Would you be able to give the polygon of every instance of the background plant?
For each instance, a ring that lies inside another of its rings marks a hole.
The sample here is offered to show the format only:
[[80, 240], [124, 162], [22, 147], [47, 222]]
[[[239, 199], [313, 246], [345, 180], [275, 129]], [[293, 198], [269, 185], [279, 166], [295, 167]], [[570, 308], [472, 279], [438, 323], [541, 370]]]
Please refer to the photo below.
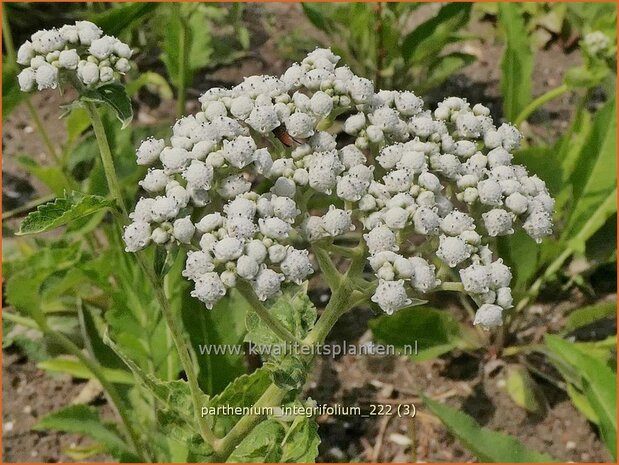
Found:
[[[79, 325], [88, 326], [87, 315], [83, 324], [78, 319], [80, 312], [80, 297], [82, 301], [81, 305], [86, 307], [88, 312], [93, 313], [96, 322], [102, 322], [112, 327], [105, 316], [111, 307], [116, 306], [120, 308], [126, 304], [123, 300], [126, 292], [128, 296], [132, 290], [141, 288], [141, 270], [133, 263], [129, 262], [126, 266], [129, 271], [121, 271], [123, 267], [121, 254], [108, 253], [99, 260], [93, 263], [92, 261], [102, 248], [107, 249], [108, 245], [112, 247], [118, 247], [119, 243], [113, 243], [112, 238], [118, 236], [118, 230], [109, 224], [109, 218], [101, 211], [96, 217], [101, 219], [98, 227], [92, 238], [88, 235], [84, 237], [95, 242], [91, 249], [84, 247], [80, 240], [82, 236], [77, 228], [77, 233], [73, 235], [66, 245], [66, 237], [57, 243], [49, 244], [52, 250], [63, 250], [69, 246], [79, 244], [79, 262], [69, 261], [67, 268], [59, 267], [58, 274], [50, 272], [50, 263], [55, 264], [57, 256], [53, 256], [47, 261], [43, 260], [47, 265], [42, 267], [41, 274], [50, 273], [40, 288], [45, 291], [45, 302], [50, 302], [50, 306], [42, 305], [49, 314], [59, 318], [50, 322], [52, 327], [69, 336], [79, 345], [83, 344], [83, 330], [79, 329]], [[591, 167], [593, 165], [597, 166], [597, 162], [591, 160], [589, 156], [592, 153], [604, 154], [608, 155], [609, 151], [596, 149], [599, 147], [608, 148], [611, 140], [611, 135], [607, 139], [604, 135], [606, 130], [612, 133], [613, 129], [613, 104], [606, 106], [599, 123], [594, 123], [595, 130], [592, 129], [590, 118], [596, 118], [598, 108], [590, 107], [591, 95], [600, 90], [593, 90], [583, 97], [582, 110], [579, 114], [583, 123], [574, 123], [573, 129], [569, 130], [570, 139], [564, 139], [563, 147], [571, 147], [572, 159], [567, 163], [574, 171], [565, 179], [582, 179], [583, 175], [579, 170], [583, 165]], [[587, 290], [587, 276], [594, 271], [596, 267], [603, 266], [610, 259], [612, 265], [613, 260], [616, 260], [616, 252], [613, 253], [613, 241], [608, 241], [607, 237], [613, 237], [612, 231], [614, 206], [610, 205], [610, 217], [590, 240], [585, 241], [589, 245], [585, 249], [590, 251], [589, 256], [594, 259], [589, 262], [585, 272], [567, 276], [563, 275], [565, 267], [558, 265], [556, 280], [555, 273], [540, 277], [540, 271], [543, 265], [535, 266], [528, 281], [535, 280], [540, 282], [540, 290], [549, 282], [548, 286], [554, 286], [567, 285], [571, 286], [576, 284]], [[116, 341], [121, 347], [123, 352], [130, 352], [131, 359], [139, 361], [138, 366], [145, 373], [155, 372], [163, 379], [177, 377], [169, 373], [176, 373], [180, 370], [178, 360], [173, 357], [166, 357], [172, 345], [168, 335], [167, 343], [159, 355], [154, 356], [155, 360], [148, 360], [152, 357], [144, 357], [143, 348], [150, 338], [153, 341], [159, 340], [154, 337], [146, 337], [137, 344], [131, 340], [130, 333], [122, 335], [125, 331], [122, 330], [123, 326], [129, 324], [125, 321], [117, 323], [118, 335], [110, 329], [111, 339]], [[131, 134], [128, 130], [120, 131], [115, 120], [112, 114], [102, 116], [108, 134], [113, 134], [109, 139], [115, 157], [118, 152], [117, 166], [121, 179], [121, 184], [126, 193], [123, 195], [128, 202], [133, 198], [132, 192], [135, 188], [135, 182], [138, 178], [133, 166], [132, 157], [133, 148], [143, 137], [142, 133]], [[86, 169], [87, 174], [96, 174], [95, 181], [91, 180], [83, 171], [80, 177], [82, 184], [78, 184], [78, 190], [86, 192], [85, 186], [92, 185], [94, 190], [87, 193], [105, 196], [107, 192], [101, 164], [99, 158], [94, 156], [96, 143], [92, 131], [87, 128], [88, 124], [86, 115], [78, 110], [73, 110], [66, 121], [73, 121], [75, 125], [73, 131], [79, 131], [80, 124], [85, 128], [78, 133], [79, 141], [89, 141], [90, 147], [81, 154], [85, 159], [82, 164], [77, 156], [78, 163], [70, 169], [76, 172]], [[468, 328], [453, 321], [446, 322], [445, 312], [439, 311], [434, 312], [430, 311], [425, 316], [429, 324], [437, 323], [442, 332], [436, 339], [442, 343], [432, 346], [434, 339], [430, 339], [430, 349], [436, 349], [435, 355], [443, 351], [443, 347], [473, 349], [485, 343], [484, 339], [479, 339], [475, 336], [470, 337]], [[220, 327], [225, 324], [229, 324], [231, 329], [225, 333], [230, 334], [232, 342], [240, 333], [242, 338], [245, 314], [244, 305], [239, 305], [242, 300], [237, 296], [236, 305], [229, 305], [237, 311], [233, 312], [235, 318], [229, 318], [230, 308], [225, 307], [217, 313], [219, 306], [213, 313], [207, 314], [214, 319], [208, 319], [203, 326], [188, 324], [196, 332], [192, 336], [196, 342], [202, 340], [206, 337], [213, 339], [219, 336], [212, 331], [201, 331], [200, 327]], [[505, 356], [510, 363], [510, 371], [516, 373], [512, 376], [514, 385], [530, 386], [529, 380], [532, 379], [534, 383], [538, 383], [544, 373], [535, 372], [535, 366], [529, 367], [531, 357], [527, 356], [534, 351], [549, 356], [551, 349], [547, 347], [527, 348], [521, 351], [519, 347], [510, 347], [510, 343], [505, 343], [510, 350], [505, 350]], [[244, 371], [243, 361], [238, 357], [232, 357], [228, 360], [223, 360], [219, 357], [210, 357], [210, 362], [200, 357], [199, 362], [202, 366], [199, 372], [200, 386], [205, 392], [214, 393], [221, 391], [227, 384], [227, 380], [221, 381], [215, 377], [208, 375], [209, 370], [213, 370], [213, 366], [219, 364], [222, 373], [228, 373], [227, 369], [231, 370], [227, 379], [231, 380]], [[105, 276], [98, 278], [97, 284], [93, 285], [90, 280], [73, 288], [73, 283], [79, 282], [76, 277], [77, 272], [69, 273], [76, 262], [78, 265], [83, 260], [90, 264], [85, 268], [93, 275], [91, 268], [105, 270], [103, 261], [108, 267], [107, 272], [117, 278], [113, 281], [131, 283], [127, 288], [119, 292], [120, 297], [114, 301], [101, 295], [109, 292], [110, 285]], [[591, 418], [600, 422], [600, 418], [597, 413], [593, 412], [592, 405], [596, 405], [596, 401], [586, 387], [597, 381], [584, 378], [591, 375], [587, 372], [579, 369], [578, 373], [585, 373], [578, 377], [573, 374], [569, 379], [569, 383], [566, 388], [575, 401]], [[31, 242], [20, 241], [20, 249], [13, 252], [5, 251], [5, 255], [15, 257], [15, 266], [12, 270], [16, 277], [12, 284], [17, 284], [25, 275], [17, 273], [25, 266], [32, 266], [36, 269], [35, 262], [38, 262], [38, 257], [34, 259], [34, 255], [44, 243], [39, 241]], [[111, 368], [107, 375], [110, 379], [121, 386], [121, 395], [124, 395], [123, 391], [128, 388], [127, 398], [137, 406], [145, 401], [134, 394], [139, 389], [125, 382], [131, 378], [124, 367], [124, 363], [119, 363], [117, 358], [111, 355], [109, 366], [107, 362], [102, 363], [104, 369]], [[189, 457], [192, 453], [183, 452], [183, 448], [178, 445], [177, 439], [181, 436], [185, 440], [191, 429], [197, 430], [196, 424], [192, 427], [184, 427], [185, 431], [180, 436], [170, 433], [176, 427], [160, 428], [159, 433], [173, 439], [159, 439], [169, 450], [160, 453], [166, 458], [170, 456], [172, 449], [176, 451], [178, 457]], [[66, 357], [56, 357], [49, 364], [50, 369], [62, 370], [78, 376], [92, 377], [92, 373], [80, 362], [76, 363], [73, 359], [68, 362]], [[613, 345], [613, 340], [609, 339], [600, 343], [581, 345], [581, 349], [592, 351], [604, 363], [608, 363], [609, 346]], [[140, 97], [139, 92], [156, 90], [161, 93], [162, 97], [166, 94], [165, 87], [160, 84], [161, 80], [152, 79], [143, 88], [134, 92], [131, 87], [136, 84], [130, 83], [128, 87], [130, 94], [139, 101]], [[157, 313], [157, 308], [146, 310], [145, 315], [135, 318], [133, 323], [135, 331], [140, 331], [146, 321], [152, 321], [151, 317]], [[173, 310], [177, 315], [181, 307], [176, 302], [183, 302], [184, 308], [192, 308], [188, 302], [192, 301], [187, 294], [188, 290], [181, 285], [184, 293], [175, 300], [171, 299]], [[7, 340], [8, 344], [13, 340], [21, 341], [24, 347], [30, 342], [30, 336], [39, 332], [33, 329], [24, 337], [22, 330], [16, 329], [12, 337]], [[69, 423], [84, 418], [88, 419], [90, 414], [80, 408], [67, 412], [66, 417], [72, 419]], [[521, 398], [523, 403], [530, 403], [533, 397], [529, 394], [534, 391], [526, 387], [518, 393], [518, 389], [513, 389], [515, 399]], [[614, 305], [607, 305], [598, 310], [585, 310], [582, 315], [610, 315]], [[521, 285], [519, 276], [526, 275], [528, 270], [520, 271], [525, 267], [519, 262], [513, 264], [518, 282], [518, 287], [526, 288], [527, 284]], [[178, 266], [166, 275], [168, 289], [176, 289], [177, 283], [171, 279], [172, 274], [181, 272]], [[522, 153], [532, 150], [541, 143], [533, 135], [526, 132], [526, 124], [522, 128], [528, 136], [531, 147]], [[53, 354], [57, 354], [59, 346], [47, 336], [43, 339], [47, 341], [46, 347]], [[281, 432], [281, 428], [272, 425], [265, 428], [266, 435], [272, 434], [276, 438]], [[560, 249], [549, 248], [547, 252], [541, 255], [547, 256], [549, 260], [554, 260], [561, 255], [556, 252]], [[540, 161], [540, 156], [532, 157], [531, 166], [535, 166], [534, 171], [541, 170], [540, 164], [545, 165], [545, 161]], [[49, 421], [45, 426], [57, 428], [69, 428], [66, 422]], [[35, 307], [40, 304], [40, 300], [21, 300], [22, 309], [28, 306]], [[127, 166], [127, 173], [134, 173], [135, 177], [130, 177], [123, 183], [122, 165], [126, 162]], [[149, 427], [155, 424], [154, 417], [151, 415], [139, 420]], [[315, 426], [310, 422], [304, 423], [298, 429], [311, 431]], [[607, 161], [600, 164], [599, 170], [611, 173], [615, 171], [600, 168], [604, 166], [608, 167], [608, 158], [602, 158]], [[143, 295], [148, 295], [148, 288], [136, 293], [134, 298], [138, 298]], [[316, 437], [309, 434], [307, 443], [315, 445]], [[533, 374], [532, 378], [530, 372], [527, 379], [527, 372], [522, 370], [519, 365], [525, 365]], [[450, 420], [456, 417], [448, 411], [449, 415], [445, 416], [445, 420], [448, 425]], [[405, 324], [414, 321], [424, 321], [417, 312], [415, 320], [407, 320]], [[170, 267], [171, 263], [163, 264], [160, 257], [160, 266], [162, 270]], [[612, 411], [612, 405], [607, 402], [604, 408], [606, 412]], [[58, 196], [62, 195], [62, 184], [56, 184], [57, 188]], [[570, 260], [573, 254], [572, 245], [578, 242], [573, 242], [570, 246], [570, 255], [564, 260]], [[520, 107], [522, 111], [531, 101], [530, 97]], [[34, 344], [29, 345], [38, 352], [42, 346]], [[602, 379], [608, 381], [608, 375], [601, 369]], [[552, 171], [558, 165], [553, 165], [546, 167], [548, 172]], [[460, 426], [451, 431], [465, 431], [464, 426]], [[110, 448], [118, 447], [118, 443], [112, 440]], [[554, 149], [549, 147], [543, 152], [548, 155]], [[157, 402], [151, 400], [150, 403], [152, 412]], [[96, 439], [107, 440], [106, 435], [99, 435]], [[572, 357], [568, 363], [576, 363], [577, 357]], [[165, 68], [159, 68], [161, 75], [166, 75]], [[30, 258], [29, 262], [22, 259], [21, 254]], [[113, 371], [116, 362], [121, 371]], [[117, 338], [128, 340], [120, 345]], [[552, 179], [555, 174], [551, 173], [548, 178], [543, 174], [545, 179]], [[165, 326], [160, 320], [156, 324], [161, 328]], [[592, 316], [585, 316], [583, 321], [588, 322]], [[46, 359], [51, 355], [43, 353], [41, 357]], [[82, 429], [85, 430], [89, 427], [80, 423]], [[552, 193], [556, 195], [556, 191], [549, 184]], [[64, 281], [65, 273], [70, 274], [69, 278]], [[525, 243], [521, 250], [529, 250]], [[93, 287], [95, 288], [94, 299], [89, 299], [93, 294]], [[589, 88], [594, 89], [598, 88], [596, 83]], [[572, 323], [573, 329], [577, 329], [577, 323]], [[159, 391], [155, 389], [155, 394], [150, 394], [154, 398]], [[95, 225], [91, 224], [87, 227], [95, 229]], [[117, 311], [117, 314], [121, 314], [125, 317], [124, 312]], [[563, 196], [569, 197], [569, 193], [562, 193]], [[60, 281], [58, 289], [53, 287]], [[20, 302], [19, 291], [16, 302]], [[566, 379], [568, 372], [564, 369], [561, 373], [566, 373]], [[578, 258], [586, 257], [588, 255], [579, 255]], [[6, 266], [5, 270], [10, 269], [12, 265]], [[520, 325], [515, 320], [514, 327]], [[102, 346], [95, 344], [96, 350]], [[37, 170], [38, 173], [44, 173], [44, 170]], [[530, 303], [536, 299], [531, 296]], [[73, 253], [65, 250], [61, 253]], [[184, 392], [182, 396], [187, 396], [188, 392]], [[24, 295], [31, 297], [24, 290]], [[562, 153], [560, 160], [565, 159]], [[597, 147], [594, 151], [589, 147]], [[15, 329], [11, 323], [7, 325]], [[148, 398], [149, 393], [142, 396]], [[148, 20], [148, 14], [143, 17]], [[177, 259], [182, 261], [182, 255]], [[427, 356], [432, 356], [431, 350]], [[556, 180], [553, 184], [560, 184]], [[602, 217], [608, 213], [601, 213]], [[576, 254], [583, 254], [580, 250]], [[170, 123], [161, 123], [164, 126]], [[568, 349], [561, 348], [562, 352]], [[576, 142], [572, 145], [569, 141]], [[97, 222], [93, 217], [92, 222]], [[73, 294], [78, 294], [76, 299]], [[267, 375], [262, 375], [265, 380]], [[61, 416], [62, 421], [66, 416]], [[512, 49], [518, 47], [512, 45]], [[67, 149], [70, 153], [73, 149]], [[95, 241], [99, 238], [99, 244]], [[547, 259], [543, 257], [537, 260]], [[157, 331], [154, 327], [151, 331]], [[5, 83], [10, 81], [4, 79]], [[83, 247], [86, 253], [82, 252]], [[529, 263], [528, 259], [524, 264]], [[186, 318], [191, 318], [188, 314]], [[463, 333], [467, 337], [462, 337]], [[164, 364], [165, 369], [161, 368]], [[522, 396], [523, 391], [526, 395]], [[153, 300], [152, 296], [149, 301]]]

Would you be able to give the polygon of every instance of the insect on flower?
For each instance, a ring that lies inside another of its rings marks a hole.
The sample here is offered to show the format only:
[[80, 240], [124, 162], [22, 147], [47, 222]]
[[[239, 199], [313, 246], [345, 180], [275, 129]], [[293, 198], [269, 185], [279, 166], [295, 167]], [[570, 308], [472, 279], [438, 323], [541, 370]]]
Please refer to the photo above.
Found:
[[287, 147], [292, 147], [296, 144], [302, 144], [299, 140], [291, 136], [287, 131], [284, 125], [280, 125], [272, 131], [274, 135], [278, 138], [279, 141]]

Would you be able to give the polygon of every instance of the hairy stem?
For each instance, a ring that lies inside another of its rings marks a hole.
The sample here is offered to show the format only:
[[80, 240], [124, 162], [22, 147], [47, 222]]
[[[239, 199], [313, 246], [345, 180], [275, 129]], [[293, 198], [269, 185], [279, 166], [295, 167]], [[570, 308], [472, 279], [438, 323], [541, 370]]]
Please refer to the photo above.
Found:
[[[212, 445], [217, 440], [206, 420], [201, 417], [201, 408], [203, 401], [203, 394], [199, 387], [198, 381], [190, 351], [181, 329], [177, 323], [176, 317], [170, 307], [167, 297], [160, 281], [141, 253], [137, 252], [135, 256], [138, 263], [149, 280], [153, 288], [180, 358], [181, 364], [187, 377], [191, 393], [196, 419], [199, 425], [201, 435], [206, 442]], [[122, 219], [117, 217], [120, 226], [129, 220], [116, 174], [108, 140], [100, 117], [94, 104], [90, 102], [85, 102], [86, 108], [91, 119], [99, 148], [106, 178], [113, 196], [116, 197], [122, 210]]]
[[262, 320], [278, 337], [284, 341], [288, 341], [292, 342], [296, 341], [296, 337], [278, 320], [272, 316], [270, 312], [258, 298], [250, 284], [244, 280], [238, 280], [236, 288], [250, 304], [254, 310]]
[[517, 127], [523, 122], [528, 119], [529, 116], [540, 107], [549, 101], [554, 99], [561, 95], [569, 90], [569, 87], [565, 84], [563, 84], [543, 94], [539, 97], [534, 100], [528, 105], [522, 111], [517, 117], [514, 124]]
[[117, 176], [110, 147], [103, 123], [94, 103], [90, 102], [84, 102], [85, 108], [91, 121], [92, 126], [94, 131], [99, 149], [105, 175], [110, 193], [117, 203], [123, 213], [123, 216], [128, 217], [127, 210]]

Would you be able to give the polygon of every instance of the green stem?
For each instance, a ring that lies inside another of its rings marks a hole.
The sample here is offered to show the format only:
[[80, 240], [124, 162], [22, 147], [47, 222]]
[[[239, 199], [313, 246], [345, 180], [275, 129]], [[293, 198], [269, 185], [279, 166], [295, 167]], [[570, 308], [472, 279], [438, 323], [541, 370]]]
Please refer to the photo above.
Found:
[[204, 403], [204, 394], [199, 386], [197, 376], [189, 347], [187, 343], [181, 328], [178, 324], [176, 316], [170, 307], [168, 299], [161, 284], [140, 253], [135, 253], [136, 259], [151, 283], [155, 293], [178, 353], [180, 361], [187, 378], [192, 398], [194, 409], [194, 413], [200, 429], [200, 433], [203, 439], [211, 445], [215, 444], [217, 438], [207, 422], [201, 415], [201, 408]]
[[127, 432], [129, 441], [138, 456], [148, 458], [148, 456], [140, 443], [138, 434], [133, 427], [128, 414], [128, 410], [113, 384], [107, 380], [101, 367], [98, 362], [89, 358], [68, 338], [61, 333], [54, 330], [48, 326], [47, 322], [42, 322], [39, 329], [47, 336], [65, 349], [69, 353], [78, 358], [98, 380], [109, 397], [115, 409], [118, 413]]
[[460, 292], [464, 292], [464, 287], [462, 283], [460, 282], [444, 282], [439, 286], [438, 286], [437, 290], [448, 291]]
[[330, 288], [332, 292], [338, 287], [342, 280], [342, 274], [338, 271], [330, 257], [328, 250], [327, 250], [317, 243], [312, 243], [312, 250]]
[[95, 134], [100, 153], [105, 175], [111, 195], [117, 202], [123, 213], [123, 217], [128, 217], [127, 210], [117, 176], [111, 151], [103, 123], [94, 103], [90, 102], [84, 102], [85, 108], [91, 121], [92, 126]]
[[250, 304], [252, 308], [269, 328], [282, 340], [293, 342], [297, 340], [297, 339], [280, 321], [275, 318], [258, 298], [250, 284], [244, 280], [238, 280], [236, 288]]
[[[201, 408], [203, 401], [203, 394], [199, 386], [190, 351], [182, 332], [171, 309], [166, 295], [161, 283], [149, 266], [141, 253], [136, 253], [135, 257], [143, 271], [150, 281], [178, 352], [181, 363], [187, 377], [192, 397], [196, 419], [199, 425], [201, 435], [208, 444], [214, 444], [216, 437], [206, 421], [201, 415]], [[116, 174], [109, 145], [102, 121], [94, 104], [86, 101], [85, 106], [91, 120], [99, 148], [107, 182], [113, 196], [117, 198], [119, 204], [122, 209], [122, 219], [118, 221], [120, 226], [129, 220]]]
[[569, 90], [569, 87], [565, 84], [563, 84], [553, 89], [552, 89], [534, 100], [526, 107], [521, 112], [516, 119], [514, 123], [517, 128], [521, 123], [522, 123], [536, 110], [547, 102], [556, 98]]

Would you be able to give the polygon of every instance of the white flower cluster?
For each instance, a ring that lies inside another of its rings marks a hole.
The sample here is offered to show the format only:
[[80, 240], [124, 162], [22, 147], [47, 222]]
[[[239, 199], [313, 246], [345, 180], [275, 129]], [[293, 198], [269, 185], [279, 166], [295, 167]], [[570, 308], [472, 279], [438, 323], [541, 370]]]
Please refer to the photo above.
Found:
[[17, 75], [21, 91], [30, 92], [36, 86], [38, 90], [55, 89], [60, 83], [60, 73], [64, 71], [75, 74], [77, 78], [84, 86], [93, 87], [101, 83], [108, 83], [119, 79], [120, 75], [129, 71], [132, 52], [129, 46], [112, 36], [104, 35], [99, 27], [89, 21], [78, 21], [73, 25], [65, 25], [58, 29], [42, 30], [35, 33], [17, 50], [17, 63], [26, 67]]
[[583, 39], [583, 46], [588, 51], [591, 56], [602, 57], [614, 55], [611, 39], [607, 35], [600, 31], [593, 31], [585, 35]]
[[[137, 150], [137, 163], [151, 167], [140, 186], [152, 196], [140, 199], [124, 234], [128, 251], [138, 251], [152, 242], [163, 244], [171, 240], [195, 246], [188, 257], [184, 275], [195, 282], [194, 295], [211, 307], [239, 277], [250, 281], [261, 300], [277, 294], [283, 281], [300, 282], [313, 272], [307, 251], [294, 248], [293, 242], [330, 241], [362, 225], [370, 265], [379, 282], [372, 300], [389, 314], [412, 303], [408, 294], [421, 295], [439, 286], [435, 267], [456, 268], [466, 291], [481, 305], [475, 322], [487, 327], [500, 324], [502, 310], [511, 307], [510, 270], [499, 260], [494, 260], [488, 244], [497, 236], [512, 234], [519, 223], [536, 242], [551, 233], [553, 202], [543, 182], [520, 165], [512, 165], [512, 152], [518, 148], [521, 136], [512, 125], [495, 126], [486, 108], [455, 97], [444, 100], [433, 113], [423, 109], [423, 101], [411, 92], [375, 91], [371, 81], [354, 75], [347, 67], [335, 67], [339, 59], [328, 49], [317, 49], [278, 77], [254, 75], [232, 89], [210, 89], [200, 99], [203, 111], [177, 121], [170, 141], [148, 139]], [[341, 114], [346, 114], [342, 139], [352, 143], [343, 143], [321, 128]], [[306, 209], [310, 196], [330, 195], [330, 208], [318, 215]]]

